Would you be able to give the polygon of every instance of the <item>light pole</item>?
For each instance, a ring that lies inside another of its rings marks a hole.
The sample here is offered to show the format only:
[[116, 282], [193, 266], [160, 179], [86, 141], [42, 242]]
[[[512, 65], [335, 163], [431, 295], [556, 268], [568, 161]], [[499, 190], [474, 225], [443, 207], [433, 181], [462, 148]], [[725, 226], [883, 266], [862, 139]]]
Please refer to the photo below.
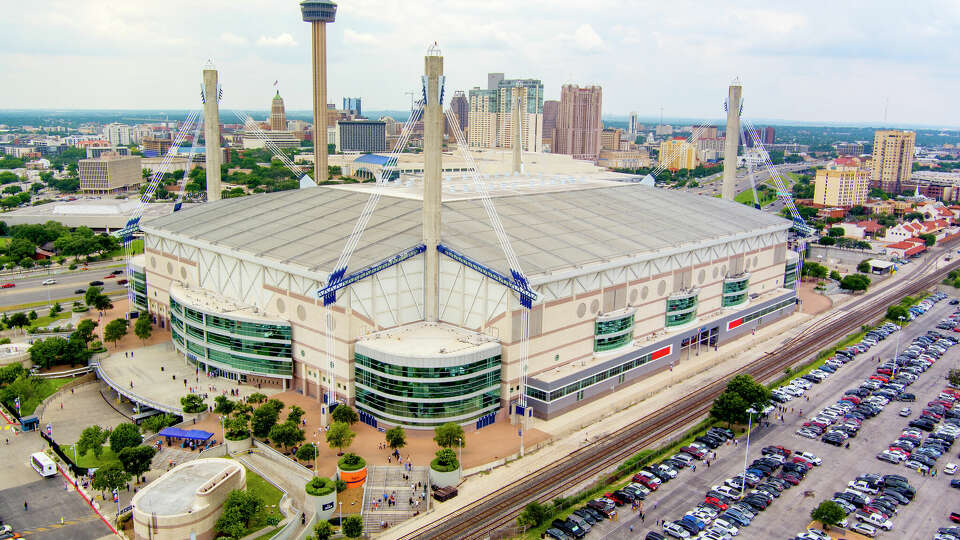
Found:
[[341, 532], [343, 531], [342, 514], [342, 502], [338, 502], [338, 519]]
[[460, 474], [459, 477], [461, 481], [462, 479], [462, 472], [463, 468], [462, 457], [462, 439], [458, 438], [459, 459], [458, 457]]
[[748, 428], [746, 442], [744, 462], [744, 471], [741, 484], [741, 491], [740, 498], [742, 499], [744, 496], [746, 484], [747, 464], [749, 453], [750, 432], [752, 425], [752, 414], [758, 414], [758, 412], [751, 407], [747, 409], [748, 415]]
[[899, 322], [897, 335], [896, 354], [894, 360], [892, 372], [891, 379], [895, 377], [898, 364], [899, 356], [899, 352], [900, 342], [902, 330], [902, 324], [904, 319], [903, 315], [898, 317]]

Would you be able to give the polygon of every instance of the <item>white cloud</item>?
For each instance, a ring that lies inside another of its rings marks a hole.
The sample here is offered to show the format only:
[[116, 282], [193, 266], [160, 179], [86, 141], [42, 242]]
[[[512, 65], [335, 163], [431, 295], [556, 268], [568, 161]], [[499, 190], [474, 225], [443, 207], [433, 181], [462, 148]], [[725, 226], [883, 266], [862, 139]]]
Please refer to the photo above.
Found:
[[357, 44], [370, 45], [377, 44], [381, 41], [377, 37], [371, 34], [359, 32], [353, 30], [349, 28], [344, 28], [344, 42], [350, 44]]
[[599, 51], [604, 49], [605, 45], [603, 40], [596, 32], [590, 24], [581, 24], [576, 30], [574, 36], [574, 41], [579, 49], [586, 51]]
[[220, 40], [230, 45], [244, 45], [247, 43], [247, 39], [243, 36], [239, 36], [230, 32], [225, 32], [220, 35]]
[[298, 44], [290, 33], [282, 33], [274, 37], [269, 37], [262, 35], [257, 39], [256, 45], [264, 47], [293, 47]]

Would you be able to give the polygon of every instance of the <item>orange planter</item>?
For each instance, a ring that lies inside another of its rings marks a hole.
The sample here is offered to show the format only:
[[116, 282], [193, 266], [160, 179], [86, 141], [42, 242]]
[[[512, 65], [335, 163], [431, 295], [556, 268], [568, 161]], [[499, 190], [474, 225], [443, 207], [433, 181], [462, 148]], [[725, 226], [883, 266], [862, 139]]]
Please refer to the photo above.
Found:
[[348, 488], [360, 487], [363, 486], [367, 476], [367, 468], [365, 467], [355, 471], [343, 471], [338, 468], [339, 478], [347, 484]]

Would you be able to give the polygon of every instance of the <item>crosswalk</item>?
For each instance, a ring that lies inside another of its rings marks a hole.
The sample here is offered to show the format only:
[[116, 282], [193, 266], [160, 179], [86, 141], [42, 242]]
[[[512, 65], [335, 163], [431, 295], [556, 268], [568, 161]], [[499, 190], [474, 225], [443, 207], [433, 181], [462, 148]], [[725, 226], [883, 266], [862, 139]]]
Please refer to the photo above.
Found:
[[95, 521], [101, 519], [96, 515], [90, 515], [66, 520], [61, 523], [55, 523], [48, 525], [40, 526], [29, 529], [16, 531], [21, 535], [26, 536], [40, 533], [53, 531], [71, 526]]

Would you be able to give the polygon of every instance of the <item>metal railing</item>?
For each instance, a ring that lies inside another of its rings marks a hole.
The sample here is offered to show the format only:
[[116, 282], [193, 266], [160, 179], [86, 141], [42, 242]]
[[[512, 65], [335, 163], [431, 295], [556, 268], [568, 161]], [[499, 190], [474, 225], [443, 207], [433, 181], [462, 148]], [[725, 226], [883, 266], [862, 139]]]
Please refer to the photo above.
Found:
[[98, 377], [111, 388], [119, 394], [131, 401], [141, 403], [161, 411], [175, 414], [179, 416], [184, 416], [183, 408], [172, 406], [155, 401], [130, 391], [121, 385], [118, 384], [107, 376], [101, 365], [98, 362], [94, 364]]

